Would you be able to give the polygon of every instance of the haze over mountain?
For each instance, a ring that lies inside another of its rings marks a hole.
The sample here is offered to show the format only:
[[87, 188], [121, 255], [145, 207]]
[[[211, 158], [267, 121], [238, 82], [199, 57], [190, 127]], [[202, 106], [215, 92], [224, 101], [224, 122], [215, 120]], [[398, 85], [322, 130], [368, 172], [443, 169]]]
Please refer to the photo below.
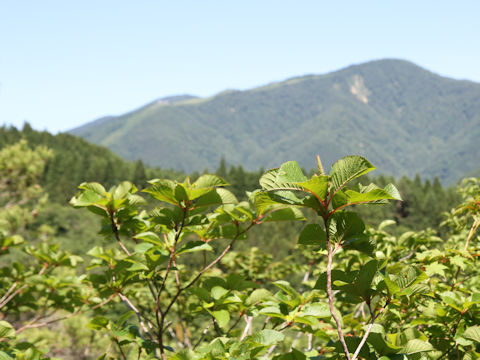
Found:
[[329, 74], [303, 76], [245, 91], [226, 91], [206, 99], [185, 96], [161, 99], [125, 115], [102, 118], [70, 131], [90, 141], [106, 146], [124, 158], [134, 160], [140, 158], [149, 164], [189, 171], [216, 168], [223, 155], [229, 163], [240, 164], [249, 169], [274, 167], [287, 160], [296, 160], [308, 169], [314, 167], [314, 156], [319, 153], [326, 165], [347, 154], [363, 154], [383, 173], [398, 176], [420, 174], [424, 177], [439, 176], [444, 182], [452, 182], [480, 167], [477, 142], [480, 137], [480, 84], [442, 77], [406, 61], [388, 59], [359, 64]]

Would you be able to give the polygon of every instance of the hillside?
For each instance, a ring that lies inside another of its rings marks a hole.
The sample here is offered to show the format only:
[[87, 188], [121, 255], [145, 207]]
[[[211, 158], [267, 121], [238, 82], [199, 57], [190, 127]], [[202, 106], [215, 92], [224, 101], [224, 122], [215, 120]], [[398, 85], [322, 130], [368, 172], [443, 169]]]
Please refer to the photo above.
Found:
[[49, 195], [50, 200], [66, 204], [76, 191], [79, 184], [88, 181], [98, 181], [108, 187], [127, 179], [139, 185], [147, 178], [160, 177], [175, 177], [179, 174], [168, 170], [144, 168], [143, 164], [139, 161], [135, 163], [124, 160], [104, 147], [93, 144], [70, 134], [61, 134], [53, 135], [45, 131], [37, 131], [32, 129], [29, 124], [25, 124], [23, 129], [19, 130], [14, 127], [0, 127], [0, 150], [4, 147], [15, 143], [22, 139], [26, 140], [31, 148], [38, 146], [45, 146], [53, 151], [53, 156], [49, 160], [41, 177], [41, 184]]
[[241, 164], [248, 169], [275, 166], [288, 159], [296, 159], [307, 168], [313, 167], [313, 156], [319, 153], [327, 164], [346, 154], [359, 154], [367, 157], [384, 172], [395, 176], [420, 174], [424, 177], [439, 176], [443, 181], [450, 183], [479, 167], [475, 141], [480, 137], [480, 84], [441, 77], [406, 61], [396, 60], [380, 60], [349, 67], [329, 74], [304, 76], [246, 91], [226, 91], [208, 99], [182, 98], [175, 102], [157, 101], [122, 116], [104, 118], [70, 131], [90, 141], [106, 146], [124, 158], [134, 160], [140, 158], [149, 164], [186, 171], [214, 169], [223, 155], [232, 164]]

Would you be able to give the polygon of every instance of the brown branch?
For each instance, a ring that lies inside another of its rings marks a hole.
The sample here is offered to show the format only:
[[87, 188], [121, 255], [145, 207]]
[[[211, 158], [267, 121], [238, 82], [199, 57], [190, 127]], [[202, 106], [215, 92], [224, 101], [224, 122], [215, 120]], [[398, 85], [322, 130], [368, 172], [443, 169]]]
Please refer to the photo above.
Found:
[[350, 356], [348, 348], [341, 328], [341, 324], [336, 314], [335, 315], [332, 287], [332, 273], [333, 257], [334, 251], [331, 244], [328, 226], [328, 218], [324, 217], [324, 222], [326, 234], [326, 240], [328, 252], [327, 273], [327, 292], [329, 303], [330, 312], [335, 321], [340, 342], [342, 345], [347, 360], [350, 360]]
[[123, 243], [120, 238], [117, 225], [115, 222], [114, 215], [112, 210], [110, 210], [108, 211], [111, 223], [112, 232], [114, 233], [115, 238], [119, 244], [120, 246], [127, 256], [130, 256], [131, 254], [124, 244]]

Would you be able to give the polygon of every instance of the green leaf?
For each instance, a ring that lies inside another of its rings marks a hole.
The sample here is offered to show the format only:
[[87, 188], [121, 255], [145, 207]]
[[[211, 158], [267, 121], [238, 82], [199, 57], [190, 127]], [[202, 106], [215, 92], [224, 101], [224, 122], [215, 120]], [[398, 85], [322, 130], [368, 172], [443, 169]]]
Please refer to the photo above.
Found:
[[200, 241], [191, 241], [186, 244], [176, 251], [176, 255], [179, 255], [185, 253], [203, 251], [213, 251], [213, 248], [207, 243], [203, 241], [199, 240]]
[[237, 204], [238, 201], [234, 194], [227, 190], [223, 188], [217, 188], [213, 189], [204, 195], [196, 199], [194, 203], [195, 207], [199, 207], [219, 205], [226, 204]]
[[105, 198], [93, 191], [89, 190], [85, 190], [85, 191], [81, 193], [77, 198], [77, 196], [73, 197], [70, 201], [70, 204], [75, 207], [81, 207], [92, 206], [98, 203], [100, 203], [97, 205], [105, 206], [106, 204]]
[[177, 184], [175, 187], [174, 192], [175, 199], [180, 203], [185, 202], [189, 200], [186, 188], [181, 184]]
[[158, 236], [158, 235], [152, 232], [149, 231], [147, 232], [140, 233], [135, 235], [135, 239], [142, 240], [153, 244], [162, 246], [164, 244], [163, 243]]
[[266, 216], [262, 220], [262, 222], [289, 221], [301, 221], [305, 220], [303, 213], [299, 209], [292, 207], [286, 208], [280, 208], [276, 210], [274, 209], [268, 212]]
[[312, 316], [316, 318], [327, 318], [327, 319], [331, 317], [329, 306], [327, 303], [310, 303], [306, 305], [305, 306], [302, 311], [302, 315], [305, 315]]
[[0, 351], [0, 360], [12, 360], [15, 359], [11, 357], [6, 353], [2, 351]]
[[136, 253], [144, 253], [151, 249], [151, 248], [155, 246], [151, 243], [146, 242], [138, 244], [134, 247]]
[[339, 160], [333, 164], [329, 174], [331, 178], [332, 182], [332, 187], [331, 191], [335, 192], [343, 187], [350, 181], [375, 169], [375, 167], [367, 160], [361, 156], [351, 155], [352, 156], [347, 156]]
[[307, 224], [302, 230], [299, 236], [298, 240], [298, 244], [305, 245], [314, 245], [326, 247], [326, 233], [319, 224]]
[[217, 321], [218, 325], [222, 328], [225, 328], [230, 320], [230, 316], [228, 311], [226, 310], [218, 310], [220, 311], [215, 311], [214, 310], [213, 315]]
[[204, 174], [199, 177], [192, 185], [193, 188], [206, 188], [210, 187], [227, 186], [230, 184], [220, 177], [216, 175], [210, 174]]
[[418, 339], [411, 339], [413, 340], [409, 340], [402, 350], [402, 352], [408, 355], [409, 355], [421, 352], [425, 352], [434, 350], [433, 346], [429, 343]]
[[282, 280], [278, 280], [278, 281], [273, 282], [273, 284], [295, 299], [301, 299], [301, 295], [287, 282]]
[[255, 209], [258, 215], [262, 215], [268, 212], [278, 209], [284, 208], [287, 206], [304, 206], [298, 198], [296, 201], [282, 197], [275, 193], [257, 191], [253, 193], [253, 201]]
[[303, 173], [300, 167], [296, 161], [288, 161], [290, 162], [283, 163], [278, 170], [277, 179], [276, 179], [278, 183], [301, 182], [305, 182], [307, 179]]
[[175, 181], [164, 179], [156, 179], [149, 182], [153, 185], [141, 191], [148, 193], [155, 198], [162, 201], [172, 204], [177, 205], [177, 200], [176, 200], [174, 192], [176, 185]]
[[359, 274], [355, 282], [356, 287], [361, 294], [364, 299], [368, 297], [371, 290], [371, 285], [374, 278], [377, 272], [378, 262], [375, 260], [371, 260], [360, 269]]
[[280, 168], [270, 170], [263, 174], [260, 179], [259, 182], [262, 188], [269, 191], [280, 190], [303, 190], [303, 187], [296, 183], [300, 182], [304, 182], [308, 180], [307, 179], [296, 162], [292, 161], [282, 164]]
[[329, 230], [330, 238], [335, 242], [340, 243], [349, 240], [353, 241], [361, 235], [363, 235], [365, 229], [365, 225], [357, 213], [349, 212], [338, 211], [330, 218], [329, 225]]
[[397, 200], [402, 201], [402, 199], [401, 195], [398, 190], [394, 185], [390, 183], [385, 186], [384, 191], [388, 193], [393, 199]]
[[439, 276], [445, 277], [445, 272], [444, 270], [448, 269], [448, 267], [437, 262], [434, 262], [425, 266], [425, 273], [430, 277], [436, 274], [441, 275]]
[[337, 192], [336, 192], [332, 199], [332, 207], [335, 209], [337, 209], [347, 205], [347, 197], [343, 191], [339, 191]]
[[464, 332], [462, 336], [465, 338], [472, 340], [476, 342], [480, 343], [480, 326], [476, 325], [474, 326], [468, 327]]
[[116, 188], [113, 194], [113, 198], [116, 199], [121, 199], [125, 197], [129, 192], [133, 193], [137, 191], [136, 187], [131, 183], [127, 181], [125, 181], [116, 187]]
[[347, 201], [349, 204], [372, 203], [382, 203], [386, 200], [399, 200], [384, 190], [382, 189], [375, 189], [365, 193], [358, 192], [351, 190], [346, 190], [345, 193], [347, 197]]
[[312, 193], [318, 198], [323, 201], [325, 199], [328, 188], [328, 176], [322, 175], [324, 176], [320, 176], [314, 175], [312, 178], [307, 181], [302, 182], [298, 182], [297, 184], [308, 190]]
[[286, 354], [274, 356], [273, 360], [307, 360], [307, 359], [306, 355], [299, 351], [294, 348], [292, 348], [292, 351]]
[[95, 182], [90, 182], [88, 183], [84, 182], [77, 187], [80, 189], [89, 190], [103, 197], [105, 197], [107, 192], [103, 186], [99, 183]]
[[250, 341], [257, 344], [265, 346], [269, 346], [275, 344], [275, 343], [283, 341], [285, 337], [281, 332], [269, 329], [265, 329], [256, 333], [248, 339]]
[[0, 321], [0, 339], [5, 338], [11, 338], [9, 339], [15, 338], [15, 330], [11, 324], [5, 321], [1, 320]]
[[262, 175], [259, 180], [259, 183], [262, 188], [266, 190], [270, 190], [275, 189], [278, 185], [276, 181], [279, 169], [277, 168], [269, 170]]
[[377, 353], [382, 356], [390, 356], [398, 353], [402, 348], [395, 345], [385, 340], [385, 332], [383, 327], [379, 324], [373, 324], [371, 332], [367, 339], [367, 342], [372, 345]]
[[214, 286], [211, 290], [210, 292], [213, 299], [218, 300], [229, 292], [228, 290], [220, 286]]
[[247, 306], [251, 306], [256, 304], [262, 301], [270, 298], [273, 296], [268, 290], [264, 289], [256, 289], [251, 293], [245, 301], [245, 305]]

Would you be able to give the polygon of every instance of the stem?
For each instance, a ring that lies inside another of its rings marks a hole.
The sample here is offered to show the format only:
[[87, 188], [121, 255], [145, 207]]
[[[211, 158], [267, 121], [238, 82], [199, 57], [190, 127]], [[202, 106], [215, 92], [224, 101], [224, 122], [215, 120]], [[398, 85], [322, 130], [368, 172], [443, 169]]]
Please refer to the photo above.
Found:
[[101, 307], [106, 304], [113, 300], [116, 296], [118, 294], [114, 293], [108, 298], [102, 302], [88, 309], [84, 310], [79, 310], [76, 312], [70, 314], [63, 317], [58, 318], [43, 322], [44, 323], [38, 323], [30, 322], [17, 330], [16, 331], [17, 335], [18, 334], [29, 328], [36, 328], [46, 326], [59, 321], [65, 320], [77, 315], [84, 313], [88, 311], [91, 311]]
[[[23, 285], [10, 295], [9, 295], [15, 288], [18, 283], [17, 281], [12, 284], [12, 285], [4, 296], [0, 300], [0, 309], [4, 306], [10, 301], [24, 289], [28, 287], [27, 283]], [[48, 267], [48, 263], [44, 263], [41, 269], [38, 274], [38, 275], [42, 275]]]
[[142, 330], [145, 334], [149, 334], [149, 331], [142, 319], [142, 317], [139, 311], [133, 304], [125, 295], [120, 292], [118, 294], [119, 296], [130, 309], [135, 312], [136, 315]]
[[126, 360], [127, 360], [127, 358], [117, 338], [114, 338], [114, 340], [118, 347], [123, 359]]
[[109, 215], [111, 223], [112, 232], [114, 233], [115, 238], [126, 255], [129, 256], [131, 255], [127, 248], [126, 247], [121, 240], [120, 237], [118, 230], [118, 228], [114, 218], [114, 214], [112, 210], [109, 210]]
[[476, 219], [472, 225], [471, 230], [470, 228], [469, 234], [466, 240], [464, 250], [467, 251], [469, 244], [470, 239], [472, 238], [477, 229], [480, 224], [480, 219]]
[[354, 354], [351, 360], [355, 360], [360, 352], [368, 337], [375, 321], [381, 313], [385, 310], [389, 303], [388, 299], [385, 305], [385, 306], [380, 309], [378, 313], [374, 315], [372, 313], [372, 317], [369, 325], [366, 332], [365, 333]]
[[188, 209], [186, 207], [182, 209], [183, 211], [183, 217], [179, 228], [175, 237], [173, 245], [170, 251], [170, 255], [169, 260], [166, 271], [159, 289], [157, 293], [155, 309], [155, 313], [158, 327], [159, 329], [157, 337], [160, 349], [162, 359], [167, 359], [164, 351], [163, 338], [165, 318], [172, 304], [168, 306], [164, 313], [160, 308], [160, 302], [161, 294], [165, 287], [166, 281], [169, 275], [172, 265], [174, 261], [174, 255], [176, 248], [177, 243], [180, 237], [183, 230]]
[[212, 326], [212, 323], [208, 323], [208, 324], [204, 330], [203, 329], [202, 334], [200, 338], [197, 342], [193, 347], [193, 350], [197, 349], [196, 348], [201, 342], [211, 326]]
[[350, 360], [350, 356], [348, 348], [341, 328], [341, 324], [334, 310], [334, 304], [332, 288], [332, 275], [333, 255], [334, 251], [333, 251], [329, 233], [328, 228], [328, 217], [323, 218], [326, 231], [326, 240], [328, 251], [327, 276], [327, 293], [329, 302], [330, 312], [336, 323], [339, 340], [342, 345], [347, 360]]
[[[465, 242], [464, 251], [468, 251], [469, 242], [473, 236], [480, 224], [480, 219], [475, 219], [470, 229], [469, 233]], [[461, 266], [458, 266], [457, 270], [453, 278], [453, 282], [451, 286], [451, 291], [453, 291], [458, 284], [457, 279], [459, 275], [461, 270]]]

